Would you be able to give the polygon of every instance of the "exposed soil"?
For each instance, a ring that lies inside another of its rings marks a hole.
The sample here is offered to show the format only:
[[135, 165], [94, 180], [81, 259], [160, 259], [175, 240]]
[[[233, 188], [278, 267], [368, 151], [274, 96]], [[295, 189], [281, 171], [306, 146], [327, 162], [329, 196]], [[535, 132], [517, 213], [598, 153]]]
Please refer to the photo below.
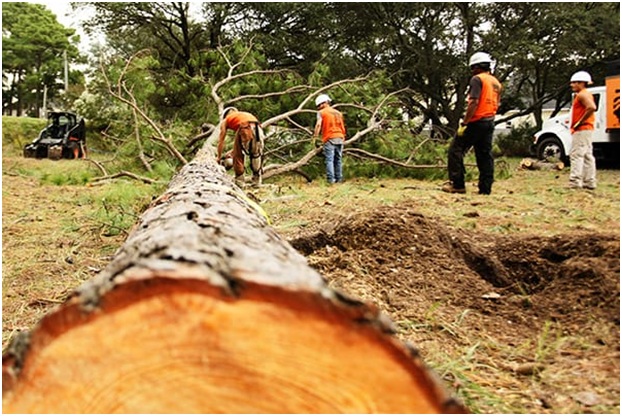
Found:
[[[529, 389], [530, 376], [546, 377], [545, 371], [551, 371], [551, 385], [554, 373], [568, 370], [568, 357], [577, 376], [577, 386], [567, 385], [568, 392], [560, 391], [559, 387], [543, 390], [541, 384], [531, 397], [545, 411], [559, 412], [560, 408], [586, 412], [594, 404], [619, 406], [619, 326], [620, 310], [619, 287], [620, 243], [619, 234], [585, 232], [553, 237], [472, 234], [460, 229], [451, 229], [418, 213], [410, 202], [399, 204], [352, 215], [331, 226], [325, 224], [317, 231], [291, 238], [290, 243], [308, 258], [311, 266], [317, 268], [333, 287], [376, 304], [389, 314], [397, 326], [399, 336], [414, 343], [426, 356], [444, 344], [451, 351], [479, 343], [482, 354], [475, 361], [496, 371], [524, 374], [525, 386], [511, 386], [520, 389]], [[597, 386], [591, 385], [597, 373], [614, 384], [596, 393]], [[589, 347], [563, 341], [579, 333]], [[444, 374], [446, 379], [454, 377], [457, 390], [462, 385], [459, 374]], [[537, 350], [558, 347], [557, 351], [539, 355]], [[561, 402], [574, 399], [575, 407]], [[479, 406], [480, 411], [496, 411]], [[547, 329], [557, 335], [549, 337]], [[496, 375], [500, 386], [504, 382]], [[596, 403], [587, 403], [590, 397]]]

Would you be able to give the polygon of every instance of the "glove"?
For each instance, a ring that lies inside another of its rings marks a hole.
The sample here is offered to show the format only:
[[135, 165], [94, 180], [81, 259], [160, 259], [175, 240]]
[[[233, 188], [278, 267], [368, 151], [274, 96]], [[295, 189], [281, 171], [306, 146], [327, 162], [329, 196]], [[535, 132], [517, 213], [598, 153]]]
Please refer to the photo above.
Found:
[[466, 128], [466, 126], [461, 125], [457, 130], [456, 136], [458, 137], [462, 137], [464, 135]]
[[312, 143], [315, 148], [317, 148], [321, 146], [321, 142], [319, 142], [314, 136], [312, 139]]

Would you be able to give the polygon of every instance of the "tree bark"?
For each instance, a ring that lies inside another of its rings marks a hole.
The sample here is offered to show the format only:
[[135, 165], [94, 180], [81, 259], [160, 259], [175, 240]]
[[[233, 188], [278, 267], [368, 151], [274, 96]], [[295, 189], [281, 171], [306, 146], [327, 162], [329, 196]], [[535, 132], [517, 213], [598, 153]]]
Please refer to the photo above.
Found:
[[212, 148], [207, 145], [174, 177], [165, 193], [151, 203], [111, 262], [97, 277], [81, 285], [64, 303], [43, 318], [31, 331], [16, 337], [3, 356], [3, 412], [8, 413], [463, 413], [467, 409], [448, 395], [435, 375], [426, 367], [413, 348], [397, 340], [391, 332], [391, 322], [373, 306], [359, 302], [328, 287], [325, 281], [270, 225], [267, 215], [234, 184], [223, 168], [217, 165]]
[[564, 169], [564, 163], [560, 161], [556, 162], [548, 162], [535, 160], [527, 158], [522, 160], [519, 166], [520, 169], [535, 170], [556, 170], [560, 171]]

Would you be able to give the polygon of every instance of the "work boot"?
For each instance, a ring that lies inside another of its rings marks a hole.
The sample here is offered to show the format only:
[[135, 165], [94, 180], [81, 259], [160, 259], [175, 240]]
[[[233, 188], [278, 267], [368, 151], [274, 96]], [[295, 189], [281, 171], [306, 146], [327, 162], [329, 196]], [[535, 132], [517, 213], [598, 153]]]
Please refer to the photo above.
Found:
[[450, 193], [456, 193], [463, 194], [467, 193], [465, 188], [455, 188], [451, 182], [446, 182], [441, 189], [443, 192]]
[[261, 186], [262, 182], [262, 177], [260, 176], [253, 176], [252, 179], [252, 186], [256, 188], [258, 188]]

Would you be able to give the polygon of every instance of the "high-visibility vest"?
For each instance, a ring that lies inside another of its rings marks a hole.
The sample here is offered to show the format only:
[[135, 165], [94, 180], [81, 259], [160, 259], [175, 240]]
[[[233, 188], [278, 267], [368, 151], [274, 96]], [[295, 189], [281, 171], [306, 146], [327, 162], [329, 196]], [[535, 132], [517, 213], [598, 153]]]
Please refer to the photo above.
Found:
[[497, 114], [499, 99], [502, 87], [500, 82], [495, 77], [489, 73], [480, 73], [482, 74], [475, 75], [481, 80], [482, 86], [479, 98], [478, 107], [469, 122], [473, 122], [481, 119], [492, 118]]
[[[577, 94], [574, 99], [571, 110], [572, 114], [572, 120], [571, 124], [573, 132], [575, 131], [590, 130], [594, 130], [595, 114], [593, 113], [585, 120], [580, 125], [575, 128], [575, 124], [582, 118], [586, 111], [586, 107], [581, 103]], [[592, 98], [593, 101], [593, 95], [588, 92]]]
[[345, 138], [346, 131], [343, 119], [343, 115], [337, 110], [328, 106], [319, 111], [322, 122], [322, 142], [324, 143], [335, 138]]
[[227, 128], [236, 131], [239, 129], [240, 125], [247, 123], [252, 122], [258, 123], [258, 119], [250, 113], [237, 111], [238, 112], [233, 112], [226, 117], [226, 124]]

